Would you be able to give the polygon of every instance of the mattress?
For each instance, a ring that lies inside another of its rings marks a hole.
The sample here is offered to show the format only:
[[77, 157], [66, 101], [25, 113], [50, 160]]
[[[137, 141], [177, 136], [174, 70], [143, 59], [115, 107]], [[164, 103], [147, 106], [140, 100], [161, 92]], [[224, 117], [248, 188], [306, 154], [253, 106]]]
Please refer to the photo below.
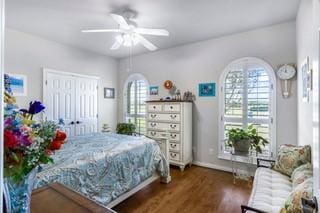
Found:
[[47, 184], [55, 182], [59, 182], [64, 185], [105, 206], [112, 201], [150, 177], [156, 172], [163, 177], [167, 177], [169, 169], [165, 158], [161, 151], [157, 142], [149, 138], [120, 135], [108, 133], [94, 133], [88, 135], [78, 136], [70, 139], [64, 144], [62, 149], [56, 152], [53, 156], [54, 163], [43, 166], [37, 176], [34, 188], [38, 188]]

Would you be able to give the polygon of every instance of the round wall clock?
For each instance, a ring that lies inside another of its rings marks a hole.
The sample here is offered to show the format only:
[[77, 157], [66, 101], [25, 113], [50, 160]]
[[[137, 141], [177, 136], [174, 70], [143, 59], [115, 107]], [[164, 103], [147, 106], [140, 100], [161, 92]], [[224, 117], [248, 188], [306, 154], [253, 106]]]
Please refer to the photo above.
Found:
[[282, 80], [288, 80], [294, 77], [296, 73], [296, 68], [291, 65], [284, 65], [280, 67], [277, 72], [277, 76]]
[[172, 89], [173, 85], [172, 81], [168, 80], [167, 79], [164, 83], [164, 87], [169, 90]]
[[278, 77], [281, 81], [282, 94], [284, 98], [288, 98], [290, 94], [290, 84], [289, 80], [293, 78], [295, 76], [296, 72], [296, 70], [294, 66], [285, 64], [278, 69], [276, 73]]

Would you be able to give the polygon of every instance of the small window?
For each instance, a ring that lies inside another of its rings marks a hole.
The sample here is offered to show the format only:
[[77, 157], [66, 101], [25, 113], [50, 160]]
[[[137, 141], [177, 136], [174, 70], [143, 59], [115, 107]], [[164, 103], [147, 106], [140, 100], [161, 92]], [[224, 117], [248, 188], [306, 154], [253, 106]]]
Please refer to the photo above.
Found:
[[145, 118], [146, 112], [146, 105], [145, 101], [147, 100], [148, 94], [148, 83], [144, 77], [142, 75], [138, 74], [132, 74], [128, 79], [125, 85], [125, 121], [127, 122], [134, 123], [136, 126], [136, 131], [140, 134], [144, 134], [146, 129], [146, 122]]
[[224, 72], [220, 81], [221, 88], [220, 107], [220, 143], [221, 141], [220, 157], [224, 154], [230, 153], [230, 147], [225, 145], [226, 135], [227, 131], [232, 128], [246, 128], [250, 125], [253, 125], [258, 131], [259, 135], [267, 139], [270, 143], [265, 148], [263, 155], [272, 155], [276, 144], [275, 137], [275, 96], [275, 78], [273, 70], [266, 62], [256, 58], [244, 58], [231, 63], [227, 67]]

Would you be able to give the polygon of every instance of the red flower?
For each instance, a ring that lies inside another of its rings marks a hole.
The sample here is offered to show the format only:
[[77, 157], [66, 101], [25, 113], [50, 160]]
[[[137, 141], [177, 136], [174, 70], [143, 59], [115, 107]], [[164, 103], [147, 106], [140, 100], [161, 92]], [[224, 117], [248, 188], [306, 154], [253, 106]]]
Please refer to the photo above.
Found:
[[18, 142], [15, 136], [12, 132], [8, 130], [4, 130], [4, 147], [7, 148], [13, 148], [17, 146]]
[[60, 149], [63, 142], [64, 141], [57, 140], [55, 140], [51, 142], [49, 149], [52, 150], [59, 150]]
[[66, 138], [67, 137], [65, 132], [61, 131], [62, 130], [57, 130], [55, 138], [55, 140], [59, 140], [63, 142]]

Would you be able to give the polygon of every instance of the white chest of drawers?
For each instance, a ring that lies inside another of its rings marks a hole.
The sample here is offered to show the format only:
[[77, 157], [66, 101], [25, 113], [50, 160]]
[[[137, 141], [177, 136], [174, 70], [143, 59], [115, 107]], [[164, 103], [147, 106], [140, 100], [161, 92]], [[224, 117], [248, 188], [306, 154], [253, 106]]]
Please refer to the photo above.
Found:
[[159, 101], [160, 102], [152, 101], [147, 101], [147, 113], [146, 117], [147, 135], [152, 138], [156, 140], [160, 138], [163, 133], [167, 133], [169, 140], [169, 158], [170, 164], [178, 166], [183, 171], [186, 165], [189, 164], [191, 165], [193, 159], [192, 156], [192, 102], [177, 102], [169, 101], [171, 102]]

